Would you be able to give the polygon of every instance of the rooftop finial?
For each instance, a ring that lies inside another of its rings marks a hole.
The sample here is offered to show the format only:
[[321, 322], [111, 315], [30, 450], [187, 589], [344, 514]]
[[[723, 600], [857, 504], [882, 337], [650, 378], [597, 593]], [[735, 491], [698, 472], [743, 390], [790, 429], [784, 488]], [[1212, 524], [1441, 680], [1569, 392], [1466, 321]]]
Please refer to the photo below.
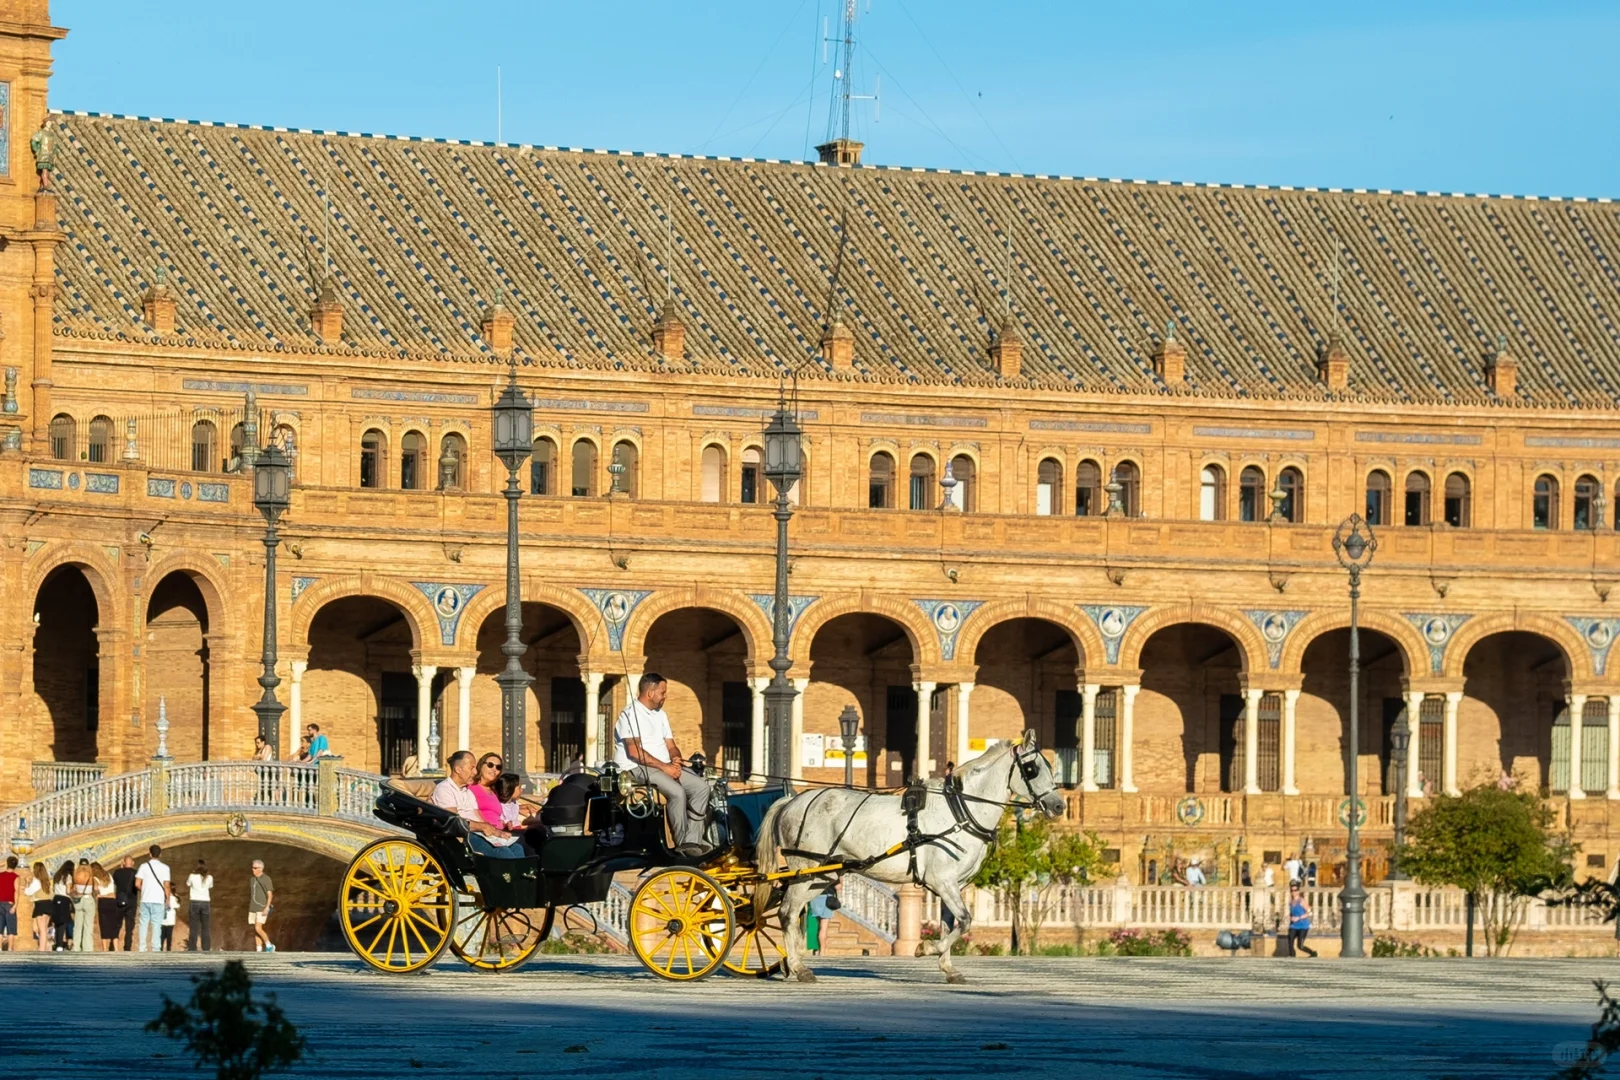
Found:
[[1172, 342], [1176, 341], [1176, 321], [1173, 317], [1166, 320], [1165, 331], [1165, 338], [1166, 342]]

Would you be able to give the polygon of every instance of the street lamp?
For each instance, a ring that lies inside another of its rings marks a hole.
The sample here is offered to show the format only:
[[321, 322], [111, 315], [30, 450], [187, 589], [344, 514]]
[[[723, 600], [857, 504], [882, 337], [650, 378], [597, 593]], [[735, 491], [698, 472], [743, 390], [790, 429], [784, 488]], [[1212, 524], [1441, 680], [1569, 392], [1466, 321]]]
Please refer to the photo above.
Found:
[[773, 610], [773, 634], [774, 654], [769, 663], [774, 675], [764, 692], [767, 706], [768, 752], [767, 775], [781, 779], [785, 784], [791, 778], [794, 756], [791, 744], [791, 710], [796, 693], [786, 676], [791, 664], [788, 653], [789, 606], [787, 552], [788, 523], [792, 513], [789, 492], [802, 476], [802, 430], [783, 393], [779, 397], [779, 406], [764, 430], [765, 454], [764, 473], [778, 491], [774, 515], [777, 525], [775, 592]]
[[1349, 681], [1349, 791], [1347, 821], [1348, 834], [1346, 879], [1340, 895], [1341, 912], [1341, 957], [1360, 958], [1364, 956], [1363, 935], [1366, 894], [1361, 881], [1361, 854], [1359, 846], [1359, 673], [1360, 665], [1358, 605], [1362, 572], [1370, 565], [1378, 544], [1370, 527], [1359, 514], [1353, 514], [1341, 523], [1332, 541], [1334, 553], [1349, 575], [1350, 629], [1348, 669]]
[[280, 542], [276, 525], [290, 503], [291, 463], [278, 447], [271, 445], [257, 454], [254, 464], [254, 504], [266, 521], [267, 527], [263, 542], [266, 550], [262, 663], [262, 672], [258, 682], [264, 690], [261, 699], [252, 707], [258, 718], [258, 732], [278, 756], [281, 744], [279, 722], [285, 709], [274, 693], [280, 681], [275, 672], [277, 657], [276, 586], [276, 551]]
[[504, 493], [507, 502], [506, 639], [501, 648], [507, 663], [496, 679], [501, 689], [502, 711], [502, 752], [505, 768], [526, 781], [526, 713], [524, 695], [532, 678], [523, 668], [520, 659], [525, 650], [520, 638], [522, 623], [519, 580], [518, 501], [522, 493], [516, 473], [531, 452], [533, 432], [532, 404], [518, 387], [515, 357], [509, 361], [509, 383], [493, 406], [494, 451], [508, 470], [508, 481]]
[[840, 714], [839, 722], [845, 759], [845, 784], [847, 788], [853, 788], [853, 757], [859, 722], [859, 714], [853, 705], [847, 705]]
[[[1408, 811], [1406, 778], [1407, 772], [1407, 759], [1410, 743], [1410, 731], [1407, 724], [1397, 723], [1391, 728], [1391, 757], [1396, 780], [1396, 792], [1393, 823], [1394, 837], [1389, 871], [1387, 876], [1389, 880], [1407, 880], [1408, 876], [1400, 865], [1399, 850], [1404, 842]], [[1418, 718], [1410, 717], [1413, 722]]]

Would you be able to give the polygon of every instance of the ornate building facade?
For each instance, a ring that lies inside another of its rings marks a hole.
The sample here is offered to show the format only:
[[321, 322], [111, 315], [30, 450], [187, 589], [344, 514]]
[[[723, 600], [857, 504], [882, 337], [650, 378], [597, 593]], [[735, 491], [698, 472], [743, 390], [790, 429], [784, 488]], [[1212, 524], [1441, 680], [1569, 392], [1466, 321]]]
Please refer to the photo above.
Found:
[[[0, 779], [6, 804], [30, 799], [34, 762], [139, 768], [157, 748], [160, 710], [176, 759], [244, 759], [251, 749], [264, 597], [263, 523], [251, 504], [253, 455], [271, 441], [293, 456], [296, 480], [276, 586], [285, 757], [302, 723], [318, 722], [350, 766], [381, 770], [499, 741], [505, 471], [492, 454], [489, 407], [513, 364], [537, 418], [521, 509], [528, 759], [533, 770], [604, 755], [603, 727], [640, 671], [665, 673], [679, 742], [744, 773], [760, 764], [774, 561], [760, 429], [785, 384], [801, 411], [808, 459], [791, 526], [795, 756], [806, 779], [842, 779], [833, 736], [845, 704], [860, 711], [865, 781], [886, 787], [1034, 727], [1072, 784], [1071, 819], [1110, 838], [1127, 873], [1149, 876], [1188, 852], [1216, 856], [1219, 871], [1312, 841], [1330, 875], [1355, 752], [1376, 849], [1397, 787], [1418, 799], [1507, 776], [1552, 798], [1596, 870], [1615, 856], [1609, 826], [1620, 803], [1620, 672], [1609, 672], [1620, 494], [1620, 217], [1610, 201], [1164, 184], [867, 166], [849, 144], [808, 163], [542, 148], [50, 111], [51, 29], [45, 0], [2, 0], [0, 161]], [[1348, 745], [1347, 585], [1330, 540], [1352, 511], [1370, 519], [1379, 547], [1362, 589], [1361, 745]], [[1397, 726], [1414, 748], [1400, 776], [1390, 753]]]

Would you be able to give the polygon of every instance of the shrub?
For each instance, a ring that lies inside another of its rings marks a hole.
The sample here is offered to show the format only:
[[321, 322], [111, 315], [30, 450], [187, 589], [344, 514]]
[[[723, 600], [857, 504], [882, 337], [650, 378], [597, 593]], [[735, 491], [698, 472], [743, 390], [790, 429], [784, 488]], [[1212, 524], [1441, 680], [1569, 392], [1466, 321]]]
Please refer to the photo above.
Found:
[[608, 953], [612, 950], [599, 939], [594, 936], [576, 932], [568, 932], [559, 937], [552, 937], [541, 943], [539, 953], [547, 955], [564, 955]]
[[1156, 931], [1126, 928], [1113, 930], [1106, 941], [1098, 943], [1098, 955], [1139, 956], [1192, 956], [1191, 936], [1177, 929]]
[[[1373, 958], [1388, 958], [1393, 957], [1406, 958], [1443, 956], [1440, 952], [1416, 942], [1407, 942], [1395, 937], [1381, 935], [1374, 938], [1372, 952]], [[1456, 950], [1450, 950], [1454, 956]]]

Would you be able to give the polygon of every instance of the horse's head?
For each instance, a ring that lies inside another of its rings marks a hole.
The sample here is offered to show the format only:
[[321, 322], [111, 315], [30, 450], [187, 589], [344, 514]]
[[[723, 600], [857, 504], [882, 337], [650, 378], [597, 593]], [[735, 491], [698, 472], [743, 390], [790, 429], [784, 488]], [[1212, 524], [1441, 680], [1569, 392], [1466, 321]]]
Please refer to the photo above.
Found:
[[1049, 818], [1056, 818], [1065, 810], [1065, 800], [1059, 791], [1055, 775], [1047, 758], [1040, 751], [1037, 745], [1034, 730], [1025, 730], [1023, 738], [1013, 749], [1016, 778], [1013, 787], [1015, 792], [1021, 787], [1033, 805]]

